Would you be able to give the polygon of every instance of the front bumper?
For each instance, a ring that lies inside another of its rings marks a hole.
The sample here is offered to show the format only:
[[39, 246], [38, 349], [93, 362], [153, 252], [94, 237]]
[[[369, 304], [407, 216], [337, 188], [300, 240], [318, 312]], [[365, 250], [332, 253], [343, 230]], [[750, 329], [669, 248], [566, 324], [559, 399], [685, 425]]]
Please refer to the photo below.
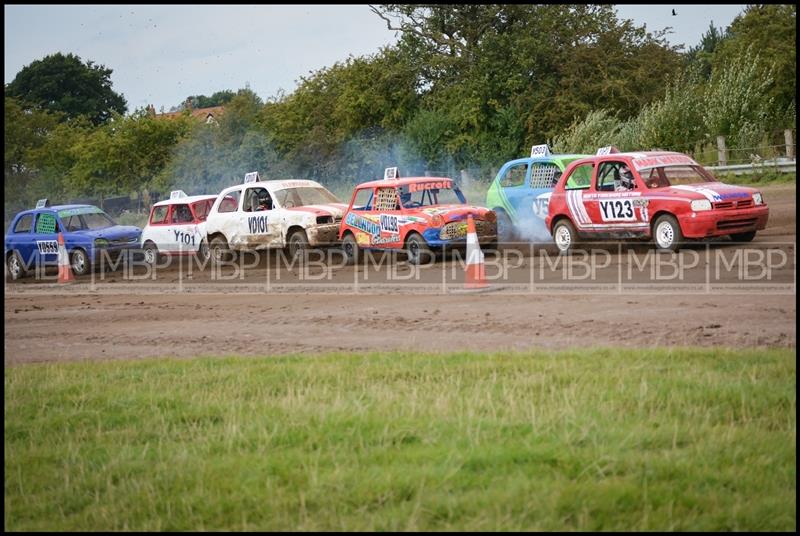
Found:
[[[464, 247], [467, 241], [466, 228], [466, 222], [463, 222], [463, 226], [458, 222], [450, 222], [445, 227], [428, 229], [423, 232], [423, 236], [430, 247]], [[476, 234], [480, 245], [491, 245], [497, 242], [497, 237], [496, 222], [476, 221]], [[459, 228], [455, 231], [447, 228], [455, 223], [459, 223]]]
[[306, 229], [306, 233], [310, 246], [324, 246], [333, 245], [339, 243], [339, 233], [340, 223], [322, 224], [311, 226]]
[[116, 262], [122, 256], [135, 253], [141, 251], [141, 248], [138, 242], [130, 244], [112, 245], [105, 247], [93, 247], [91, 256], [91, 260], [93, 264], [100, 262]]
[[762, 230], [766, 227], [770, 210], [765, 204], [760, 206], [744, 209], [717, 209], [701, 212], [691, 212], [678, 218], [683, 235], [687, 238], [702, 238], [720, 236], [739, 233]]

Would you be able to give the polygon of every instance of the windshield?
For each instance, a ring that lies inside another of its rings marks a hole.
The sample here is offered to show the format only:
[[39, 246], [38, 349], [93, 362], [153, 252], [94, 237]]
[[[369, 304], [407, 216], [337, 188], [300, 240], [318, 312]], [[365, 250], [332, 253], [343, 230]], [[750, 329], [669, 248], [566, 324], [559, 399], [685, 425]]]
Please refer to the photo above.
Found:
[[[465, 204], [465, 198], [459, 189], [450, 187], [428, 188], [426, 183], [407, 185], [400, 187], [400, 200], [404, 208], [414, 208], [439, 205], [459, 204]], [[438, 182], [437, 185], [441, 186], [444, 183]]]
[[641, 170], [640, 175], [642, 179], [648, 188], [655, 189], [681, 185], [688, 185], [706, 182], [716, 182], [716, 179], [707, 171], [700, 166], [664, 166]]
[[100, 212], [85, 214], [81, 215], [86, 229], [93, 230], [101, 229], [116, 225], [114, 221], [104, 213]]
[[337, 203], [342, 203], [339, 199], [326, 189], [319, 187], [298, 187], [279, 190], [276, 193], [277, 202], [283, 207], [288, 208], [318, 204]]

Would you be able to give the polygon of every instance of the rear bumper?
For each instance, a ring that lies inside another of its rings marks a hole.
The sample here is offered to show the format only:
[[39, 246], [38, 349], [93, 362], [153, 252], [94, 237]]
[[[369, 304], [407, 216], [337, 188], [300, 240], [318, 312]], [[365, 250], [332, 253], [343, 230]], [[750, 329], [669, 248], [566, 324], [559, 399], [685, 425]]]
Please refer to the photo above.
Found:
[[687, 238], [702, 238], [711, 237], [762, 230], [766, 227], [769, 214], [769, 208], [763, 205], [757, 207], [734, 210], [714, 210], [703, 212], [692, 212], [679, 218], [682, 233]]

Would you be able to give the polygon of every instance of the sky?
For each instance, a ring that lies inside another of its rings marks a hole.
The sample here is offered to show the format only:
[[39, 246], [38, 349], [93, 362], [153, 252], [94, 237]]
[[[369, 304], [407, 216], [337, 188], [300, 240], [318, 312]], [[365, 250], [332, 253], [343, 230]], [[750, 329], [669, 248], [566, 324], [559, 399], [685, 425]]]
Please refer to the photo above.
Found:
[[[396, 42], [397, 37], [367, 5], [261, 5], [221, 6], [93, 5], [52, 6], [4, 5], [4, 80], [8, 84], [24, 66], [55, 52], [72, 53], [112, 69], [113, 89], [126, 97], [129, 111], [152, 104], [158, 109], [170, 110], [191, 95], [210, 95], [216, 91], [249, 87], [263, 99], [276, 96], [279, 91], [291, 93], [300, 77], [349, 57], [375, 53], [383, 46]], [[616, 7], [621, 18], [628, 18], [652, 31], [673, 27], [667, 38], [671, 44], [696, 45], [712, 20], [716, 27], [726, 27], [746, 5], [621, 5]]]

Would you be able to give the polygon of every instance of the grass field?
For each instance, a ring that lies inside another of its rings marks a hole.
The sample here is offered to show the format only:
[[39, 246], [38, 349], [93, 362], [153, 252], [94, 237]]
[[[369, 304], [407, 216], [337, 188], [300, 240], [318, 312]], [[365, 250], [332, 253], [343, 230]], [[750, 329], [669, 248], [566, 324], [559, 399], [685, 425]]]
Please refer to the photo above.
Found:
[[664, 350], [658, 349], [448, 356], [389, 354], [137, 361], [16, 366], [5, 369], [5, 530], [271, 530], [413, 530], [620, 529], [643, 530], [794, 530], [796, 526], [796, 368], [795, 350]]

